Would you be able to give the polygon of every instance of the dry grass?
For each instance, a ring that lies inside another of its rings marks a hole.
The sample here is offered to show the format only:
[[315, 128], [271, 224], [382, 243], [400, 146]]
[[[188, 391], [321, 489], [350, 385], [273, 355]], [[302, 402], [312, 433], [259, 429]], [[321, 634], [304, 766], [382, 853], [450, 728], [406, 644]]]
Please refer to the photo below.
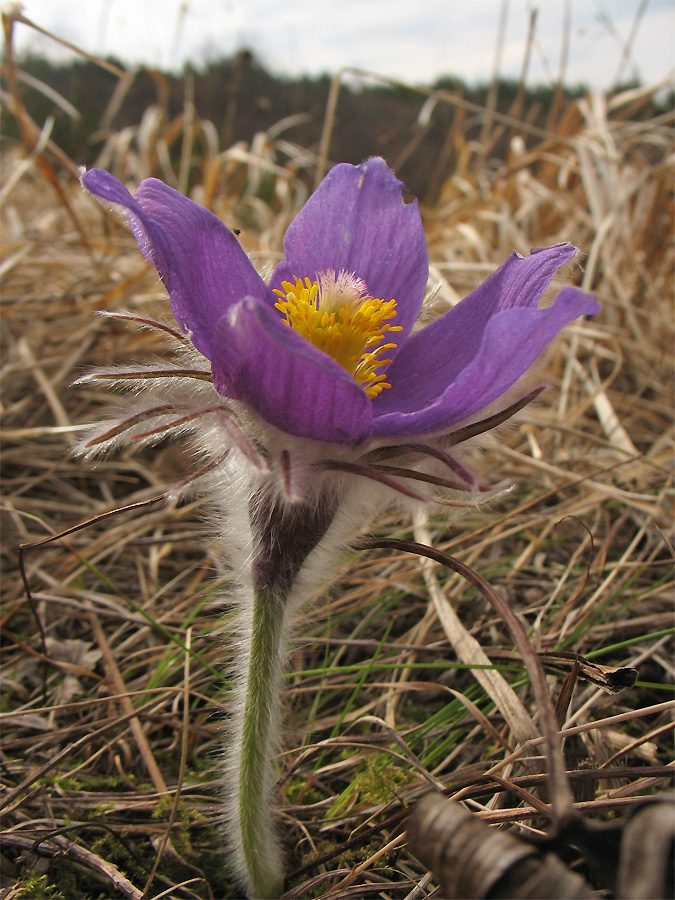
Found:
[[[3, 438], [2, 779], [4, 897], [139, 897], [152, 881], [148, 895], [234, 897], [224, 875], [219, 834], [219, 735], [229, 700], [220, 672], [227, 650], [228, 611], [213, 605], [219, 586], [204, 506], [151, 504], [102, 519], [106, 510], [151, 499], [188, 473], [192, 462], [180, 445], [91, 464], [70, 456], [79, 425], [100, 419], [109, 400], [103, 391], [68, 386], [89, 367], [163, 354], [162, 339], [94, 314], [124, 308], [150, 317], [166, 315], [166, 298], [127, 229], [84, 197], [73, 175], [46, 150], [40, 170], [28, 131], [25, 146], [5, 147], [3, 162]], [[604, 306], [600, 316], [567, 329], [545, 362], [551, 388], [474, 461], [484, 479], [517, 485], [497, 509], [468, 515], [450, 531], [440, 516], [429, 524], [433, 542], [475, 567], [510, 600], [539, 651], [573, 650], [606, 664], [637, 666], [638, 684], [616, 696], [579, 681], [565, 719], [568, 765], [589, 758], [581, 784], [587, 815], [605, 818], [666, 783], [671, 751], [672, 633], [673, 185], [671, 120], [637, 121], [630, 116], [650, 98], [648, 93], [590, 99], [561, 111], [546, 134], [533, 135], [486, 112], [483, 144], [465, 142], [466, 110], [449, 94], [438, 99], [456, 106], [456, 126], [447, 139], [459, 162], [434, 208], [423, 211], [437, 293], [426, 314], [432, 318], [475, 286], [510, 252], [570, 239], [586, 253], [558, 279], [593, 291]], [[470, 673], [458, 665], [429, 592], [428, 574], [414, 558], [381, 553], [354, 557], [329, 597], [309, 612], [292, 660], [278, 803], [289, 858], [288, 897], [423, 897], [434, 886], [404, 843], [405, 809], [436, 780], [493, 822], [535, 821], [481, 777], [509, 755], [513, 737]], [[134, 134], [112, 135], [103, 162], [132, 182], [152, 173], [185, 187], [241, 232], [242, 243], [262, 268], [279, 259], [283, 230], [306, 197], [317, 155], [265, 134], [253, 146], [222, 149], [188, 104], [180, 122], [163, 122], [152, 109]], [[512, 648], [507, 632], [469, 585], [443, 574], [440, 591], [505, 675], [531, 713], [536, 713], [521, 666], [496, 652]], [[28, 604], [17, 565], [17, 545], [59, 533], [88, 518], [89, 526], [27, 553]], [[510, 160], [495, 165], [487, 149], [501, 128], [512, 137]], [[397, 518], [378, 524], [380, 534], [409, 535], [412, 523]], [[513, 779], [528, 772], [516, 763], [501, 774]], [[563, 676], [550, 676], [550, 693], [556, 700]]]

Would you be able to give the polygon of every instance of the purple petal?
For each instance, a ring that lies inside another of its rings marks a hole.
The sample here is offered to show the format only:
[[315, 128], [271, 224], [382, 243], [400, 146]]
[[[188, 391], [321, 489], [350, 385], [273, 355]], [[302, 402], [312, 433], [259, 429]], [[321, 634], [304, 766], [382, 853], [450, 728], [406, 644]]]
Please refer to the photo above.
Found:
[[210, 359], [214, 353], [213, 336], [216, 326], [230, 306], [246, 296], [269, 297], [268, 290], [234, 236], [219, 219], [207, 210], [156, 179], [148, 179], [142, 182], [133, 197], [120, 181], [104, 170], [92, 169], [82, 175], [83, 186], [99, 198], [122, 207], [126, 211], [134, 234], [143, 253], [155, 266], [170, 296], [172, 311], [180, 326], [189, 333], [196, 348]]
[[219, 325], [215, 345], [217, 349], [212, 365], [215, 386], [220, 393], [247, 402], [267, 421], [289, 434], [327, 442], [355, 443], [368, 436], [372, 417], [371, 401], [365, 393], [339, 364], [313, 346], [303, 337], [286, 325], [277, 311], [266, 303], [249, 297], [235, 306]]
[[[381, 414], [374, 403], [373, 433], [383, 435], [400, 435], [439, 432], [473, 415], [503, 394], [529, 367], [546, 346], [564, 326], [579, 316], [598, 312], [600, 308], [593, 298], [572, 287], [561, 289], [552, 306], [541, 310], [529, 308], [512, 308], [496, 313], [483, 329], [479, 348], [470, 362], [457, 375], [438, 399], [425, 405], [422, 389], [418, 408], [409, 410], [402, 406], [399, 410]], [[445, 351], [452, 354], [454, 348], [446, 342]], [[411, 396], [406, 385], [406, 400], [410, 402]], [[424, 359], [420, 361], [420, 368], [424, 368], [427, 363]], [[455, 341], [461, 340], [461, 336], [455, 336]]]
[[392, 411], [413, 412], [429, 405], [438, 398], [476, 356], [487, 324], [496, 313], [517, 307], [535, 307], [556, 270], [575, 255], [576, 249], [568, 243], [541, 250], [535, 250], [526, 258], [513, 253], [477, 288], [441, 317], [411, 336], [387, 372], [387, 379], [393, 387], [378, 397], [374, 404], [375, 415], [381, 416]]
[[285, 261], [276, 266], [270, 287], [279, 288], [282, 280], [293, 280], [294, 276], [314, 280], [317, 274], [332, 268], [337, 273], [342, 269], [354, 273], [365, 282], [371, 295], [386, 301], [397, 300], [397, 317], [393, 323], [403, 328], [392, 338], [401, 346], [417, 318], [422, 304], [428, 276], [428, 257], [425, 238], [416, 200], [406, 204], [402, 196], [402, 185], [381, 159], [374, 158], [357, 167], [342, 163], [331, 170], [288, 228], [284, 241]]

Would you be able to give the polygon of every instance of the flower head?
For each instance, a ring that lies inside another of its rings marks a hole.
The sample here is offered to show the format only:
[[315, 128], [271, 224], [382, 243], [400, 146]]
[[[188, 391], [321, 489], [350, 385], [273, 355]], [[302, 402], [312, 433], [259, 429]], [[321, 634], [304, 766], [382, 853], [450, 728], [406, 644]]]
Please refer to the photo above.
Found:
[[572, 287], [563, 289], [549, 308], [536, 308], [555, 271], [576, 254], [570, 243], [534, 251], [525, 259], [514, 253], [483, 284], [430, 325], [413, 333], [429, 277], [426, 244], [417, 204], [404, 202], [401, 184], [380, 158], [356, 166], [345, 164], [334, 167], [291, 224], [284, 239], [285, 260], [277, 265], [268, 285], [262, 280], [232, 233], [213, 214], [156, 179], [144, 180], [133, 197], [117, 179], [101, 169], [83, 173], [83, 185], [94, 195], [125, 210], [142, 251], [154, 265], [170, 295], [172, 311], [182, 331], [209, 362], [215, 388], [220, 395], [288, 435], [332, 444], [351, 445], [445, 433], [503, 395], [526, 371], [559, 330], [578, 316], [600, 309], [591, 297]]

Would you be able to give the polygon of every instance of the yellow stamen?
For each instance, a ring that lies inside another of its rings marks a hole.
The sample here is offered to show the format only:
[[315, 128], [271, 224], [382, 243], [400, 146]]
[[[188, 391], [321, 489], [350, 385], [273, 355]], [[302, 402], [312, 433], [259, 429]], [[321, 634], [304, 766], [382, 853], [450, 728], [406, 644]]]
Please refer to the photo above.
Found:
[[333, 358], [346, 370], [371, 398], [376, 397], [383, 389], [391, 387], [384, 373], [375, 370], [391, 364], [391, 359], [379, 359], [381, 352], [397, 347], [396, 343], [381, 343], [386, 333], [402, 330], [401, 326], [389, 325], [388, 321], [396, 316], [396, 303], [394, 299], [387, 301], [371, 297], [364, 282], [353, 274], [342, 270], [337, 276], [333, 270], [329, 269], [312, 282], [307, 277], [304, 282], [295, 276], [294, 283], [282, 281], [282, 290], [273, 290], [279, 298], [275, 306], [285, 317], [285, 322], [309, 341], [313, 345]]

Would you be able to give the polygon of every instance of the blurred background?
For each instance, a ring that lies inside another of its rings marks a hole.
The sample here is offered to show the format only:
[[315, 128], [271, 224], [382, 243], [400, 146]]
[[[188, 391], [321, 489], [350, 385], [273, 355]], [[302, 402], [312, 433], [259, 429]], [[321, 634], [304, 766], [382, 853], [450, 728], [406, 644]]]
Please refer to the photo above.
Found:
[[[110, 137], [138, 128], [137, 138], [163, 127], [173, 158], [188, 118], [204, 140], [213, 154], [240, 145], [258, 154], [271, 137], [321, 156], [314, 184], [329, 161], [358, 163], [372, 155], [384, 156], [410, 190], [427, 203], [437, 202], [442, 183], [458, 168], [455, 137], [449, 130], [461, 127], [466, 141], [486, 141], [485, 109], [526, 123], [517, 132], [543, 135], [572, 101], [592, 91], [613, 94], [647, 84], [651, 90], [647, 116], [672, 109], [672, 67], [675, 45], [675, 6], [671, 0], [620, 0], [586, 3], [552, 0], [538, 6], [524, 0], [486, 0], [454, 4], [433, 0], [413, 4], [376, 0], [365, 5], [356, 0], [288, 0], [159, 2], [107, 0], [62, 2], [31, 0], [13, 26], [13, 52], [21, 67], [22, 102], [33, 123], [50, 121], [50, 138], [77, 165], [113, 165]], [[185, 190], [195, 184], [194, 165], [172, 178], [167, 159], [152, 167], [124, 167], [118, 174], [139, 179], [155, 174]], [[507, 159], [513, 134], [504, 128], [493, 133], [480, 158]], [[18, 117], [5, 119], [3, 129], [7, 138], [19, 137]], [[115, 63], [119, 69], [99, 65], [102, 59]], [[307, 168], [307, 158], [295, 160], [300, 168]]]
[[[272, 73], [284, 77], [318, 76], [350, 65], [409, 82], [429, 84], [449, 75], [474, 83], [489, 81], [495, 64], [495, 49], [499, 43], [501, 76], [517, 80], [521, 75], [532, 15], [537, 11], [528, 76], [529, 85], [554, 84], [563, 63], [566, 83], [605, 90], [625, 81], [655, 82], [666, 76], [673, 63], [675, 47], [675, 6], [671, 0], [553, 0], [538, 4], [528, 0], [476, 0], [451, 4], [444, 0], [421, 0], [415, 3], [383, 0], [213, 0], [27, 0], [24, 13], [45, 28], [97, 54], [114, 56], [127, 66], [146, 66], [176, 72], [188, 64], [200, 68], [246, 48]], [[22, 52], [65, 58], [49, 40], [25, 29], [17, 38], [17, 48]]]

